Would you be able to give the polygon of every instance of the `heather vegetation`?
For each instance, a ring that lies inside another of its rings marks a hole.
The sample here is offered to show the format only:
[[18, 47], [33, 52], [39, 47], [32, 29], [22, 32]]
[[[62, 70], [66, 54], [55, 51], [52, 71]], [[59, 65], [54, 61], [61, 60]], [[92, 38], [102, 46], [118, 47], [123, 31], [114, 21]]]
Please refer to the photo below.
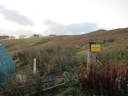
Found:
[[[128, 80], [128, 40], [127, 33], [125, 29], [121, 29], [111, 31], [113, 30], [108, 31], [104, 30], [100, 30], [92, 33], [80, 35], [72, 36], [53, 36], [34, 38], [23, 39], [15, 40], [1, 41], [2, 44], [6, 47], [13, 59], [16, 63], [17, 68], [17, 72], [21, 74], [26, 74], [27, 78], [27, 82], [24, 83], [24, 85], [29, 85], [24, 90], [28, 89], [28, 93], [32, 92], [31, 91], [30, 86], [30, 82], [34, 82], [33, 86], [34, 86], [35, 90], [39, 90], [37, 91], [38, 96], [91, 96], [95, 95], [96, 96], [128, 96], [128, 86], [127, 88]], [[64, 77], [65, 77], [65, 81], [63, 84], [58, 86], [54, 89], [47, 92], [41, 92], [40, 81], [41, 78], [45, 78], [48, 74], [55, 74], [60, 72], [62, 72]], [[87, 62], [88, 45], [88, 41], [92, 40], [96, 42], [101, 45], [101, 51], [97, 54], [97, 58], [101, 61], [100, 62], [96, 62], [90, 66], [90, 71], [88, 71], [86, 66]], [[16, 96], [12, 93], [17, 89], [17, 86], [22, 82], [14, 81], [18, 83], [9, 83], [11, 87], [5, 87], [7, 88], [4, 92], [12, 95], [6, 95], [8, 96]], [[35, 57], [37, 60], [37, 67], [38, 75], [36, 75], [32, 74], [33, 60]]]
[[77, 53], [76, 55], [77, 51], [76, 48], [72, 46], [61, 46], [57, 45], [59, 46], [46, 47], [34, 48], [25, 49], [18, 52], [13, 55], [13, 59], [16, 60], [18, 60], [17, 63], [18, 68], [21, 69], [28, 66], [32, 68], [33, 60], [35, 57], [37, 61], [38, 66], [37, 64], [37, 67], [38, 71], [42, 71], [42, 70], [48, 73], [50, 73], [56, 71], [62, 71], [71, 70], [69, 71], [74, 70], [72, 69], [76, 67], [74, 66], [78, 66], [81, 61], [81, 59], [79, 58], [77, 58]]

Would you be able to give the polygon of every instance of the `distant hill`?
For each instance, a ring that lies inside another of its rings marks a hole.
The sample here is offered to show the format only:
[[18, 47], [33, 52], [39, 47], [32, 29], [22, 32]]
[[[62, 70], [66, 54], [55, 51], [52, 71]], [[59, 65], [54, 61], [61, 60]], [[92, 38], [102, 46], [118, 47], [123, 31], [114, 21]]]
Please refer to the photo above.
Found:
[[50, 46], [59, 45], [57, 44], [62, 45], [77, 45], [84, 44], [90, 41], [101, 41], [113, 39], [115, 40], [116, 39], [121, 39], [125, 38], [128, 39], [128, 28], [123, 28], [121, 29], [107, 30], [103, 30], [103, 29], [92, 32], [86, 34], [76, 35], [71, 35], [55, 36], [47, 36], [32, 38], [21, 39], [7, 40], [1, 40], [0, 43], [2, 43], [6, 48], [9, 52], [17, 51], [21, 49], [30, 48], [37, 47]]
[[91, 32], [87, 34], [82, 35], [87, 38], [88, 38], [88, 40], [92, 39], [93, 40], [103, 40], [107, 39], [105, 40], [112, 39], [116, 39], [127, 38], [128, 36], [128, 28], [124, 28], [120, 29], [108, 30], [99, 30], [92, 32]]

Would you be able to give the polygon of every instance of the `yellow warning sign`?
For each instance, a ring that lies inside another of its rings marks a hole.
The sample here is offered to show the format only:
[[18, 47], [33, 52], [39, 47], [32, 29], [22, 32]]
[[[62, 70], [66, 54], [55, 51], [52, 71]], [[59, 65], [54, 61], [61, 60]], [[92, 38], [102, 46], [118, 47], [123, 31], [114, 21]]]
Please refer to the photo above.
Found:
[[91, 47], [91, 52], [96, 53], [100, 52], [100, 45], [98, 44], [92, 44]]

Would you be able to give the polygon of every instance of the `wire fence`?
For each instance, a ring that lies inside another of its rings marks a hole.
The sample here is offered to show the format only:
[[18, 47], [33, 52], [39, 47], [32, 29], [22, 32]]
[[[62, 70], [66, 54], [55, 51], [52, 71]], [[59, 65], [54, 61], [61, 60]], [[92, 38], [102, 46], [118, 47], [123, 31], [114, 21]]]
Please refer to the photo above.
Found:
[[[37, 94], [44, 94], [43, 90], [44, 91], [51, 89], [59, 85], [60, 84], [64, 83], [65, 79], [62, 72], [67, 71], [71, 74], [72, 77], [73, 75], [73, 68], [75, 61], [74, 62], [74, 63], [70, 61], [71, 62], [65, 61], [67, 62], [59, 63], [55, 64], [50, 72], [51, 73], [47, 73], [45, 68], [45, 66], [43, 70], [37, 72], [37, 74], [33, 74], [33, 72], [29, 70], [25, 72], [17, 72], [16, 74], [16, 78], [13, 78], [7, 81], [7, 84], [3, 87], [0, 88], [1, 91], [0, 96], [31, 96]], [[104, 64], [113, 64], [111, 63], [119, 64], [121, 66], [128, 64], [128, 50], [109, 50], [105, 51], [101, 50], [102, 51], [97, 54], [97, 57], [103, 65]], [[67, 65], [66, 64], [70, 64], [68, 65]], [[65, 65], [67, 66], [65, 67]]]
[[0, 96], [30, 96], [36, 93], [37, 93], [37, 89], [39, 85], [38, 86], [39, 79], [38, 75], [35, 75], [30, 72], [16, 72], [16, 75], [14, 77], [7, 79], [5, 84], [2, 86], [0, 86]]
[[[34, 74], [31, 69], [31, 72], [30, 70], [23, 72], [25, 71], [17, 71], [16, 73], [16, 77], [12, 78], [8, 80], [7, 79], [6, 85], [2, 86], [4, 87], [1, 86], [0, 92], [0, 96], [31, 96], [35, 95], [36, 96], [37, 94], [40, 95], [45, 93], [45, 91], [50, 90], [62, 84], [64, 84], [65, 80], [65, 76], [64, 78], [63, 73], [65, 70], [64, 68], [63, 70], [63, 65], [61, 64], [56, 64], [50, 73], [47, 73], [45, 69], [37, 72], [38, 73]], [[73, 71], [69, 70], [71, 71], [69, 71], [71, 75], [73, 75]]]
[[105, 50], [107, 51], [102, 51], [97, 54], [97, 58], [104, 64], [113, 64], [111, 63], [120, 64], [128, 64], [128, 50]]

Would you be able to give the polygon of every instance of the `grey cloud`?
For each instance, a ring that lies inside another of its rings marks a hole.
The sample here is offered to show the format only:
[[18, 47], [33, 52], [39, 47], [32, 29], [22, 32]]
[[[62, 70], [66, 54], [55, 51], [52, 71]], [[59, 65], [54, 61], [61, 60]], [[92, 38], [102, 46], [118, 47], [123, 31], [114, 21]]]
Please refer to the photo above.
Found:
[[4, 7], [5, 6], [0, 6], [0, 12], [6, 20], [14, 22], [21, 25], [31, 25], [31, 26], [35, 23], [31, 22], [33, 21], [31, 20], [27, 17], [20, 14], [16, 11], [14, 10], [9, 10]]
[[50, 20], [46, 20], [44, 23], [44, 24], [46, 27], [47, 28], [45, 32], [47, 32], [44, 34], [64, 34], [67, 30], [65, 25], [60, 23], [55, 22]]
[[98, 29], [98, 27], [99, 29], [98, 24], [94, 23], [90, 23], [86, 22], [85, 23], [75, 24], [76, 23], [72, 24], [71, 24], [66, 27], [68, 27], [68, 31], [69, 30], [72, 32], [78, 33], [83, 32], [90, 32]]
[[44, 24], [46, 27], [47, 28], [45, 32], [47, 34], [51, 34], [66, 35], [78, 34], [90, 32], [100, 29], [101, 28], [97, 26], [99, 25], [95, 23], [90, 23], [86, 22], [78, 24], [74, 23], [73, 24], [65, 25], [60, 23], [54, 22], [56, 21], [46, 20], [44, 23]]

